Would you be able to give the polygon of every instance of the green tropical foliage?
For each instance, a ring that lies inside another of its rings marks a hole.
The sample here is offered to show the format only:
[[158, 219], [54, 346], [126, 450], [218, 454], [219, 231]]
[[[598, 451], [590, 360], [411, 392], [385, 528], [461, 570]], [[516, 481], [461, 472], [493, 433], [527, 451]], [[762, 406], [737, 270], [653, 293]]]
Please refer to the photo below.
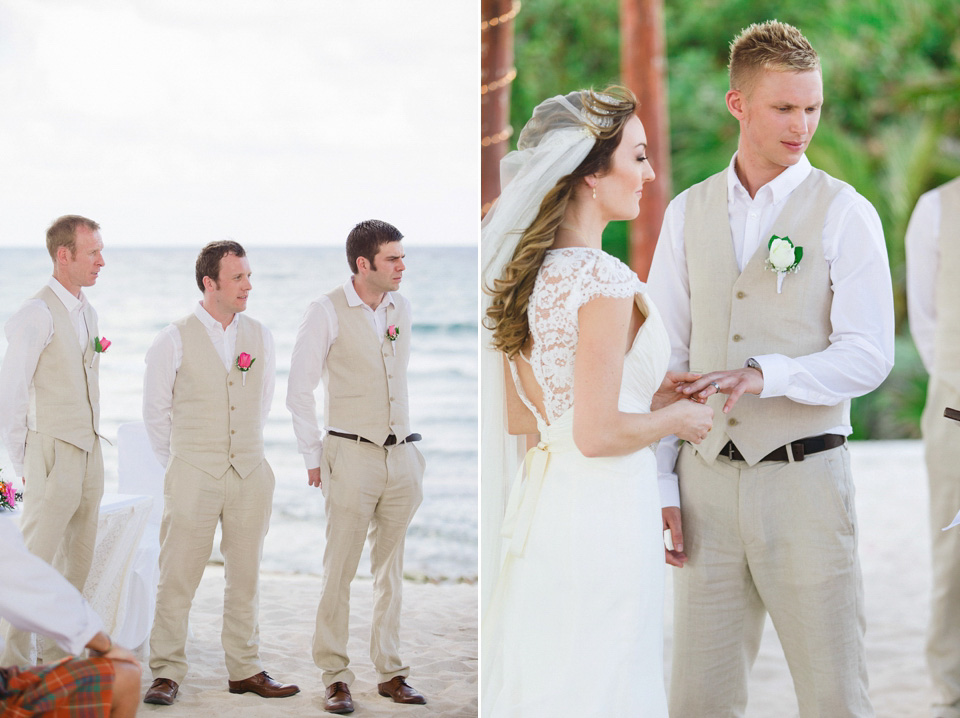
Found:
[[[775, 18], [799, 26], [819, 52], [824, 71], [825, 105], [817, 134], [807, 154], [813, 164], [850, 183], [876, 207], [883, 223], [894, 284], [898, 336], [896, 368], [880, 390], [853, 403], [855, 438], [917, 437], [927, 378], [909, 336], [906, 315], [904, 237], [909, 217], [920, 194], [960, 174], [960, 11], [955, 0], [665, 0], [673, 191], [678, 192], [725, 167], [737, 146], [738, 126], [725, 110], [727, 48], [734, 35], [752, 22]], [[516, 20], [515, 52], [518, 75], [512, 93], [511, 124], [519, 129], [542, 98], [586, 86], [601, 87], [619, 80], [619, 0], [528, 0]], [[622, 225], [609, 227], [604, 246], [624, 257], [627, 250], [626, 231]]]

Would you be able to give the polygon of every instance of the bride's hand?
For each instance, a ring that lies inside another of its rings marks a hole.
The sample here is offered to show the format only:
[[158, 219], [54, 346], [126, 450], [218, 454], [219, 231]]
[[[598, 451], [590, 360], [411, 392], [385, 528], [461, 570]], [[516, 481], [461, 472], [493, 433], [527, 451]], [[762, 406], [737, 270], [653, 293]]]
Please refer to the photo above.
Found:
[[702, 374], [690, 372], [669, 372], [668, 370], [659, 388], [652, 398], [651, 406], [651, 410], [656, 410], [669, 405], [677, 401], [678, 399], [687, 398], [685, 394], [681, 393], [683, 386], [699, 379]]
[[675, 413], [680, 426], [675, 433], [678, 438], [697, 444], [703, 440], [711, 428], [714, 411], [711, 407], [691, 400], [676, 403], [666, 409]]

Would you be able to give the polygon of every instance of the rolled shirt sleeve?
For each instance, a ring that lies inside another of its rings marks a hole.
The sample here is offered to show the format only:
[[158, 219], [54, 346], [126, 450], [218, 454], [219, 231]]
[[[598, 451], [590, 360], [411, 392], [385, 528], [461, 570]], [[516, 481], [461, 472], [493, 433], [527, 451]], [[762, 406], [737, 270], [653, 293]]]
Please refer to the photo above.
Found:
[[91, 639], [104, 628], [102, 621], [83, 597], [67, 580], [48, 564], [28, 551], [19, 530], [9, 517], [0, 516], [0, 574], [3, 578], [3, 589], [0, 593], [0, 615], [18, 629], [51, 637], [65, 651], [73, 655], [79, 655]]

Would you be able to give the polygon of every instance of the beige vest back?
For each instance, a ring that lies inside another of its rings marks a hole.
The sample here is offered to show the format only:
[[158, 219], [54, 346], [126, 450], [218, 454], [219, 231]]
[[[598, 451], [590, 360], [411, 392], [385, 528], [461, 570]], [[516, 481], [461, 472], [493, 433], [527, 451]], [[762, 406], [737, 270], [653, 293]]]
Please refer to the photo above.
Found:
[[[730, 234], [726, 170], [691, 188], [687, 199], [684, 233], [691, 299], [690, 367], [693, 372], [741, 368], [749, 357], [774, 353], [795, 357], [822, 351], [829, 345], [832, 294], [828, 267], [823, 255], [822, 234], [827, 209], [844, 184], [816, 168], [790, 195], [773, 226], [773, 234], [789, 237], [804, 253], [797, 272], [785, 275], [780, 295], [777, 291], [777, 274], [765, 265], [769, 247], [764, 242], [740, 274]], [[727, 416], [721, 410], [727, 395], [717, 394], [709, 402], [715, 411], [714, 428], [695, 450], [711, 463], [729, 438], [752, 466], [775, 448], [849, 422], [849, 401], [835, 406], [802, 405], [784, 397], [764, 398], [745, 394]]]
[[218, 479], [232, 466], [242, 478], [250, 474], [264, 460], [263, 433], [261, 424], [263, 368], [265, 364], [261, 324], [243, 315], [239, 315], [235, 354], [248, 353], [256, 360], [247, 372], [245, 380], [234, 362], [228, 372], [197, 315], [192, 314], [174, 323], [180, 333], [183, 349], [183, 358], [174, 383], [172, 414], [171, 454]]
[[933, 375], [946, 382], [956, 390], [960, 392], [960, 280], [960, 212], [960, 177], [943, 186], [940, 190], [941, 210], [940, 232], [938, 240], [939, 260], [936, 295], [936, 315], [935, 351]]
[[327, 425], [357, 434], [381, 446], [391, 433], [401, 440], [410, 434], [407, 382], [411, 325], [409, 315], [399, 301], [387, 307], [387, 326], [396, 325], [400, 332], [395, 342], [376, 335], [363, 306], [352, 307], [348, 305], [343, 288], [339, 287], [326, 294], [336, 311], [339, 326], [337, 339], [330, 348], [325, 364], [325, 415]]
[[95, 352], [93, 342], [98, 330], [94, 312], [88, 307], [83, 314], [90, 337], [85, 348], [81, 351], [76, 331], [62, 302], [49, 286], [45, 286], [34, 297], [45, 302], [53, 319], [54, 334], [50, 344], [41, 352], [33, 379], [35, 394], [36, 424], [38, 432], [61, 440], [89, 452], [93, 448], [99, 425], [99, 354]]

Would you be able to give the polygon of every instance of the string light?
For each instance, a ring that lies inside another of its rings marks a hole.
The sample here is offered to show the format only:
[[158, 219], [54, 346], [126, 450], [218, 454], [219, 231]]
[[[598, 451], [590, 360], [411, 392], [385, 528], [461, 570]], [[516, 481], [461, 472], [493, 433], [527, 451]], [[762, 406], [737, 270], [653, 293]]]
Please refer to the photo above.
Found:
[[511, 83], [517, 77], [517, 71], [515, 67], [513, 67], [502, 77], [490, 83], [482, 85], [480, 91], [482, 95], [495, 91]]
[[518, 0], [512, 4], [511, 10], [507, 13], [498, 17], [492, 18], [490, 20], [481, 22], [481, 32], [488, 30], [488, 29], [510, 21], [518, 14], [521, 8], [521, 2]]
[[504, 130], [491, 136], [486, 136], [481, 139], [481, 146], [486, 147], [503, 142], [510, 138], [513, 133], [513, 129], [511, 126], [507, 126]]

